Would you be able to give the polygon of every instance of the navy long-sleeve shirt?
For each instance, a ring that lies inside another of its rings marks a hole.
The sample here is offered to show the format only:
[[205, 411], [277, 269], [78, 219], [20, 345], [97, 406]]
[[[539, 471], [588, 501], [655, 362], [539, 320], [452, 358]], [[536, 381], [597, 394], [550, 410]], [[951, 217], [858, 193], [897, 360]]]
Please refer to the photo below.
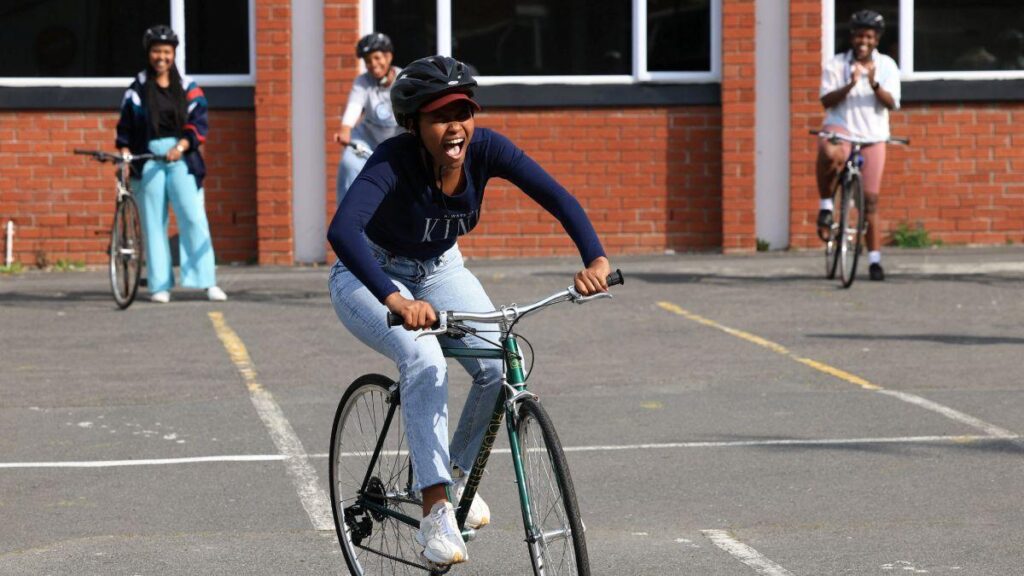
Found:
[[591, 223], [577, 200], [534, 161], [507, 138], [489, 129], [477, 128], [469, 144], [464, 161], [466, 185], [462, 193], [447, 197], [438, 188], [421, 154], [421, 148], [417, 135], [407, 134], [388, 139], [378, 147], [346, 194], [329, 227], [328, 239], [340, 261], [381, 301], [397, 289], [373, 256], [363, 236], [392, 253], [421, 260], [438, 257], [455, 244], [458, 236], [467, 234], [479, 221], [485, 186], [490, 178], [499, 177], [510, 181], [559, 220], [577, 247], [585, 265], [605, 254]]

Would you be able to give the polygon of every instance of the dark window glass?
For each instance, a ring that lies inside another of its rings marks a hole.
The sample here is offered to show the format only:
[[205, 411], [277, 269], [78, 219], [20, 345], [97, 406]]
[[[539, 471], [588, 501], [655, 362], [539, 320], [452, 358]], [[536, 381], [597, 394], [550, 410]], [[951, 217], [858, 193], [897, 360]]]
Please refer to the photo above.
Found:
[[914, 29], [914, 68], [918, 71], [998, 70], [1024, 70], [1024, 5], [1018, 0], [930, 0], [915, 2]]
[[899, 19], [898, 0], [835, 0], [835, 47], [837, 52], [842, 52], [850, 49], [850, 40], [851, 32], [849, 24], [851, 16], [857, 11], [868, 9], [880, 13], [885, 19], [885, 30], [880, 40], [878, 50], [894, 59], [899, 65]]
[[168, 24], [170, 19], [169, 1], [124, 2], [117, 0], [25, 0], [0, 2], [0, 77], [112, 77], [131, 76], [145, 67], [145, 58], [142, 39], [145, 29], [156, 24]]
[[185, 0], [186, 68], [189, 74], [249, 74], [249, 23], [248, 0]]
[[[419, 58], [435, 55], [437, 51], [436, 30], [437, 11], [436, 0], [374, 0], [374, 14], [375, 30], [390, 36], [395, 49], [394, 64], [402, 67]], [[355, 45], [352, 45], [350, 54], [355, 58]]]
[[647, 55], [649, 71], [711, 71], [711, 13], [710, 0], [647, 0]]
[[482, 75], [581, 75], [630, 74], [632, 69], [631, 38], [631, 2], [626, 0], [493, 0], [486, 2], [476, 0], [452, 0], [453, 55], [470, 64]]

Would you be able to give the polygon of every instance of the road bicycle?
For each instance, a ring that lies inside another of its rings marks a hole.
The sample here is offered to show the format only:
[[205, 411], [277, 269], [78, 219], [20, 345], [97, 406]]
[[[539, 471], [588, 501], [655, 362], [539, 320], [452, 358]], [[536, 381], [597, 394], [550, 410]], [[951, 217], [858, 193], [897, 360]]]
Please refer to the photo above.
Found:
[[[531, 370], [527, 370], [518, 341], [529, 342], [513, 331], [516, 324], [529, 314], [561, 302], [581, 303], [612, 296], [606, 292], [584, 297], [572, 287], [525, 306], [513, 304], [485, 313], [437, 311], [438, 321], [432, 329], [421, 332], [417, 337], [444, 335], [454, 338], [496, 333], [493, 349], [443, 347], [445, 357], [503, 359], [502, 389], [456, 511], [457, 523], [467, 543], [476, 533], [464, 524], [475, 495], [503, 419], [506, 424], [526, 540], [534, 574], [550, 576], [572, 575], [589, 576], [590, 570], [584, 531], [568, 464], [550, 417], [525, 384]], [[354, 380], [338, 405], [332, 428], [329, 477], [332, 508], [337, 535], [350, 573], [357, 576], [424, 573], [445, 574], [450, 568], [433, 565], [421, 557], [414, 535], [420, 524], [422, 496], [413, 490], [414, 477], [401, 419], [399, 386], [389, 377], [369, 373]], [[608, 286], [624, 283], [620, 270], [608, 276]], [[493, 332], [473, 328], [467, 322], [498, 325]], [[402, 318], [388, 313], [388, 326], [402, 325]]]
[[[825, 240], [825, 256], [826, 278], [834, 280], [838, 268], [843, 289], [848, 288], [854, 283], [859, 255], [862, 251], [862, 240], [867, 226], [864, 195], [861, 176], [861, 170], [864, 160], [860, 150], [863, 146], [879, 142], [860, 140], [836, 132], [811, 130], [810, 134], [828, 139], [833, 145], [843, 141], [851, 143], [851, 149], [840, 174], [833, 195], [833, 214], [838, 213]], [[888, 138], [887, 143], [908, 145], [910, 141], [904, 138]]]
[[144, 264], [144, 243], [139, 210], [131, 190], [130, 181], [130, 166], [133, 161], [141, 161], [158, 158], [154, 154], [126, 155], [114, 154], [96, 150], [87, 150], [75, 149], [74, 154], [90, 156], [101, 163], [110, 162], [117, 166], [117, 176], [115, 180], [116, 196], [116, 205], [109, 247], [109, 273], [113, 297], [118, 307], [123, 310], [132, 304], [136, 296]]

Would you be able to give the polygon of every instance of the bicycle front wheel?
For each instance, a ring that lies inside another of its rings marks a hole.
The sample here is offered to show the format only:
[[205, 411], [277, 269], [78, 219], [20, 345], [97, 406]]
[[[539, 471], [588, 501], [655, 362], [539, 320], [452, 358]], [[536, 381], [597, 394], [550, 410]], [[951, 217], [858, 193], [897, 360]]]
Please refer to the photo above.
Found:
[[843, 193], [840, 221], [839, 257], [842, 286], [847, 289], [854, 281], [857, 263], [861, 250], [861, 242], [865, 224], [864, 201], [863, 191], [859, 175], [851, 174], [845, 183]]
[[141, 275], [143, 258], [143, 235], [138, 207], [133, 197], [129, 195], [123, 195], [117, 205], [111, 235], [109, 252], [110, 264], [110, 278], [113, 297], [119, 308], [126, 309], [135, 300]]
[[349, 387], [338, 406], [333, 425], [330, 448], [329, 482], [333, 515], [338, 539], [350, 573], [359, 576], [372, 575], [421, 574], [429, 569], [421, 558], [413, 527], [384, 512], [396, 512], [418, 520], [422, 514], [419, 494], [412, 491], [413, 476], [400, 415], [399, 396], [391, 379], [377, 374], [368, 374], [357, 379]]
[[529, 506], [530, 525], [526, 526], [527, 540], [535, 575], [556, 576], [570, 575], [589, 576], [590, 570], [583, 526], [566, 458], [550, 418], [537, 400], [527, 399], [520, 405], [517, 429]]

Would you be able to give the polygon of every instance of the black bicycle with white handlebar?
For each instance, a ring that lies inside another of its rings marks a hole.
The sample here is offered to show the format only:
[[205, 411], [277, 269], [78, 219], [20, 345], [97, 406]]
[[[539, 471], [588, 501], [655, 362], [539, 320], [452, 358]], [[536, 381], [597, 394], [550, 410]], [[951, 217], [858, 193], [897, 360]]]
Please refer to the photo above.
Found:
[[[834, 219], [831, 227], [827, 232], [827, 236], [822, 238], [825, 243], [826, 278], [833, 279], [839, 269], [842, 287], [848, 289], [855, 279], [858, 258], [862, 250], [862, 240], [867, 227], [864, 192], [862, 184], [861, 169], [865, 160], [860, 150], [864, 146], [880, 142], [856, 139], [836, 132], [811, 130], [809, 134], [828, 139], [833, 145], [843, 141], [853, 144], [840, 174], [833, 195], [833, 214], [838, 209], [838, 218]], [[890, 138], [882, 142], [909, 145], [910, 140], [905, 138]]]

